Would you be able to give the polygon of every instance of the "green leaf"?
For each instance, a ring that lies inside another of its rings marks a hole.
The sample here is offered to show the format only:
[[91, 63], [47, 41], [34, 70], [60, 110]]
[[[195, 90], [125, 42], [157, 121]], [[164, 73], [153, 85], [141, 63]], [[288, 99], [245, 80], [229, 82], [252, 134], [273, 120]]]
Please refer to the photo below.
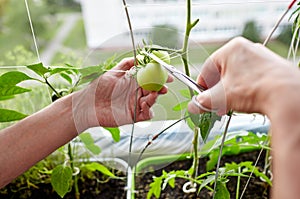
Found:
[[191, 99], [191, 95], [189, 90], [180, 90], [180, 94], [185, 98], [186, 98], [190, 100]]
[[215, 181], [215, 175], [211, 175], [207, 176], [207, 177], [201, 184], [199, 188], [198, 192], [200, 192], [202, 188], [203, 188], [209, 184]]
[[12, 99], [15, 97], [13, 96], [0, 96], [0, 101], [2, 101]]
[[205, 142], [210, 132], [210, 131], [213, 127], [215, 122], [221, 118], [221, 117], [214, 113], [208, 112], [210, 113], [205, 113], [201, 114], [200, 123], [200, 130], [203, 141]]
[[72, 79], [68, 74], [64, 73], [60, 73], [60, 76], [64, 79], [70, 84], [72, 85]]
[[27, 115], [24, 114], [13, 110], [4, 109], [0, 109], [0, 122], [8, 122], [20, 120], [26, 117]]
[[153, 194], [154, 194], [155, 197], [158, 198], [160, 197], [161, 191], [161, 187], [163, 180], [163, 178], [161, 177], [154, 177], [153, 181], [150, 185], [150, 189], [147, 195], [147, 199], [150, 199]]
[[119, 142], [120, 140], [120, 132], [119, 128], [104, 128], [107, 130], [111, 133], [112, 137], [115, 142]]
[[227, 185], [219, 181], [217, 181], [216, 189], [215, 198], [216, 199], [230, 199], [230, 194], [226, 186]]
[[206, 142], [206, 138], [207, 139], [211, 129], [212, 129], [216, 121], [221, 119], [222, 118], [215, 113], [209, 112], [206, 113], [200, 114], [191, 114], [190, 112], [190, 117], [195, 126], [199, 127], [200, 129], [200, 133], [203, 141]]
[[33, 71], [40, 76], [44, 78], [45, 73], [51, 72], [51, 70], [44, 67], [45, 66], [41, 63], [36, 63], [38, 64], [28, 65], [27, 68]]
[[174, 111], [180, 111], [186, 108], [187, 108], [188, 103], [190, 102], [188, 101], [184, 101], [176, 105], [171, 109]]
[[34, 79], [30, 77], [25, 74], [25, 73], [17, 71], [12, 71], [10, 72], [4, 73], [4, 74], [0, 76], [0, 87], [7, 87], [14, 86], [23, 81], [27, 80], [31, 80]]
[[214, 168], [217, 163], [219, 155], [219, 150], [213, 150], [215, 151], [211, 151], [209, 154], [209, 159], [206, 163], [206, 169], [207, 171], [211, 171], [213, 168], [214, 170]]
[[67, 166], [59, 165], [53, 169], [51, 177], [51, 182], [52, 186], [61, 198], [63, 198], [68, 191], [70, 190], [72, 175], [72, 170], [71, 168]]
[[[252, 170], [255, 175], [256, 176], [261, 178], [265, 180], [263, 181], [265, 181], [270, 185], [272, 186], [272, 182], [269, 177], [264, 174], [264, 173], [259, 171], [258, 168], [253, 166], [252, 163], [253, 162], [247, 162], [249, 161], [240, 163], [241, 168], [242, 167], [246, 167], [248, 170], [248, 172], [252, 172]], [[243, 172], [247, 172], [244, 170], [243, 168]]]
[[110, 177], [116, 178], [116, 177], [113, 173], [112, 174], [108, 168], [101, 164], [96, 162], [91, 162], [93, 163], [86, 164], [85, 167], [86, 168], [91, 171], [98, 171]]
[[99, 146], [95, 145], [94, 140], [91, 135], [90, 133], [81, 133], [79, 136], [81, 140], [84, 144], [86, 148], [94, 154], [97, 155], [101, 153], [101, 148]]
[[31, 91], [32, 90], [24, 88], [17, 86], [11, 86], [9, 87], [0, 87], [0, 97], [4, 97], [11, 96], [15, 95], [20, 94]]
[[59, 67], [51, 69], [50, 74], [52, 75], [61, 73], [67, 71], [71, 70], [70, 69], [69, 67]]
[[91, 81], [97, 78], [104, 73], [104, 67], [99, 65], [100, 66], [93, 66], [87, 67], [80, 69], [78, 69], [78, 71], [81, 75], [80, 85], [81, 84], [83, 84]]

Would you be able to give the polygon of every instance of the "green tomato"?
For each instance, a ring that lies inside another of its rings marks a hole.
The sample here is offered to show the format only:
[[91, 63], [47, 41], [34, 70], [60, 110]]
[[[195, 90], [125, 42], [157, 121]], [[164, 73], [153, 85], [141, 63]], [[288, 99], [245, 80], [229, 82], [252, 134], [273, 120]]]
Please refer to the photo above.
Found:
[[[163, 61], [168, 64], [170, 64], [170, 56], [168, 52], [167, 51], [159, 50], [156, 50], [152, 51], [152, 53]], [[155, 62], [154, 60], [153, 62]]]
[[160, 64], [156, 63], [148, 63], [145, 67], [141, 68], [137, 73], [137, 81], [139, 86], [144, 89], [150, 91], [157, 91], [161, 90], [163, 86], [166, 82], [168, 78], [168, 74], [166, 70], [163, 68], [162, 68]]

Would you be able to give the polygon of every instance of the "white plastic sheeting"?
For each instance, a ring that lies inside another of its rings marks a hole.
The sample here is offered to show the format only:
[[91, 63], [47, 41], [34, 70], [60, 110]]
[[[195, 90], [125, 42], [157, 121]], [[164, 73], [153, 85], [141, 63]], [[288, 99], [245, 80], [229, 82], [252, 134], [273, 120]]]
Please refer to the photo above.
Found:
[[[148, 147], [143, 156], [143, 158], [151, 156], [174, 154], [180, 154], [191, 151], [193, 136], [193, 131], [188, 126], [185, 121], [181, 121], [167, 130], [162, 134]], [[101, 147], [102, 151], [99, 157], [118, 157], [127, 160], [128, 156], [132, 129], [132, 125], [128, 125], [120, 127], [121, 133], [121, 138], [119, 142], [114, 142], [109, 132], [100, 127], [92, 128], [88, 130], [94, 138], [97, 145]], [[151, 121], [141, 122], [134, 125], [133, 139], [132, 146], [132, 151], [131, 155], [134, 160], [140, 153], [152, 137], [175, 122], [175, 120], [168, 120], [166, 121]], [[270, 126], [269, 120], [262, 115], [252, 114], [239, 114], [233, 116], [229, 128], [229, 132], [239, 131], [241, 132], [250, 131], [256, 133], [267, 133]], [[209, 140], [224, 132], [225, 125], [226, 121], [224, 121], [218, 126], [213, 128], [207, 140]], [[199, 148], [203, 144], [201, 140], [199, 140]]]

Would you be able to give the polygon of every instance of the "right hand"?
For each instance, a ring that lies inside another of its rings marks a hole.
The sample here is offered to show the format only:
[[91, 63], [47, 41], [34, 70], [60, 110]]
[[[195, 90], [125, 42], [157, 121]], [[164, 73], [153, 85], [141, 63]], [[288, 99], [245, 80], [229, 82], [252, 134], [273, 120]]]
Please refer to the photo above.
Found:
[[[276, 84], [276, 80], [282, 80], [288, 78], [286, 72], [295, 71], [286, 68], [291, 65], [291, 63], [269, 50], [261, 44], [257, 44], [240, 37], [232, 40], [214, 53], [207, 59], [203, 66], [202, 70], [197, 79], [197, 83], [208, 89], [207, 90], [199, 94], [196, 98], [201, 105], [211, 110], [217, 110], [219, 115], [224, 115], [230, 110], [249, 113], [250, 112], [266, 113], [269, 100], [276, 95], [278, 87], [276, 87], [281, 85]], [[191, 113], [199, 113], [206, 112], [195, 105], [194, 103], [190, 102], [188, 108]]]

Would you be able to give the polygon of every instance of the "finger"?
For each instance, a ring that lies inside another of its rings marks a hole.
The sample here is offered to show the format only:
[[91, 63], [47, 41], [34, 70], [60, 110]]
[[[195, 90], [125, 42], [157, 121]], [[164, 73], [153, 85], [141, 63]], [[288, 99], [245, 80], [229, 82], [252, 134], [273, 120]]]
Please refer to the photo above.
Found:
[[219, 62], [216, 58], [216, 54], [213, 54], [206, 60], [202, 67], [201, 72], [198, 77], [197, 79], [197, 83], [205, 88], [210, 88], [217, 84], [220, 79], [221, 75], [221, 66]]
[[169, 75], [168, 76], [167, 83], [173, 82], [174, 80], [173, 76]]
[[167, 86], [163, 86], [161, 90], [157, 92], [159, 93], [157, 94], [166, 94], [168, 91], [168, 87]]
[[134, 67], [134, 58], [124, 58], [123, 60], [116, 65], [113, 69], [116, 70], [120, 70], [124, 71], [129, 70], [133, 65]]
[[222, 82], [220, 82], [211, 88], [201, 93], [195, 98], [196, 102], [196, 103], [192, 101], [188, 103], [188, 110], [189, 112], [194, 114], [198, 114], [210, 111], [212, 112], [216, 112], [220, 115], [222, 115], [226, 114], [228, 108], [227, 105], [227, 101], [225, 95], [225, 91]]
[[141, 105], [141, 110], [140, 110], [138, 114], [137, 112], [137, 121], [143, 121], [151, 119], [153, 117], [153, 113], [150, 108], [146, 102], [143, 102]]
[[149, 94], [140, 98], [140, 104], [143, 104], [145, 102], [149, 107], [153, 106], [156, 101], [157, 97], [158, 97], [158, 93], [156, 92], [150, 92]]

